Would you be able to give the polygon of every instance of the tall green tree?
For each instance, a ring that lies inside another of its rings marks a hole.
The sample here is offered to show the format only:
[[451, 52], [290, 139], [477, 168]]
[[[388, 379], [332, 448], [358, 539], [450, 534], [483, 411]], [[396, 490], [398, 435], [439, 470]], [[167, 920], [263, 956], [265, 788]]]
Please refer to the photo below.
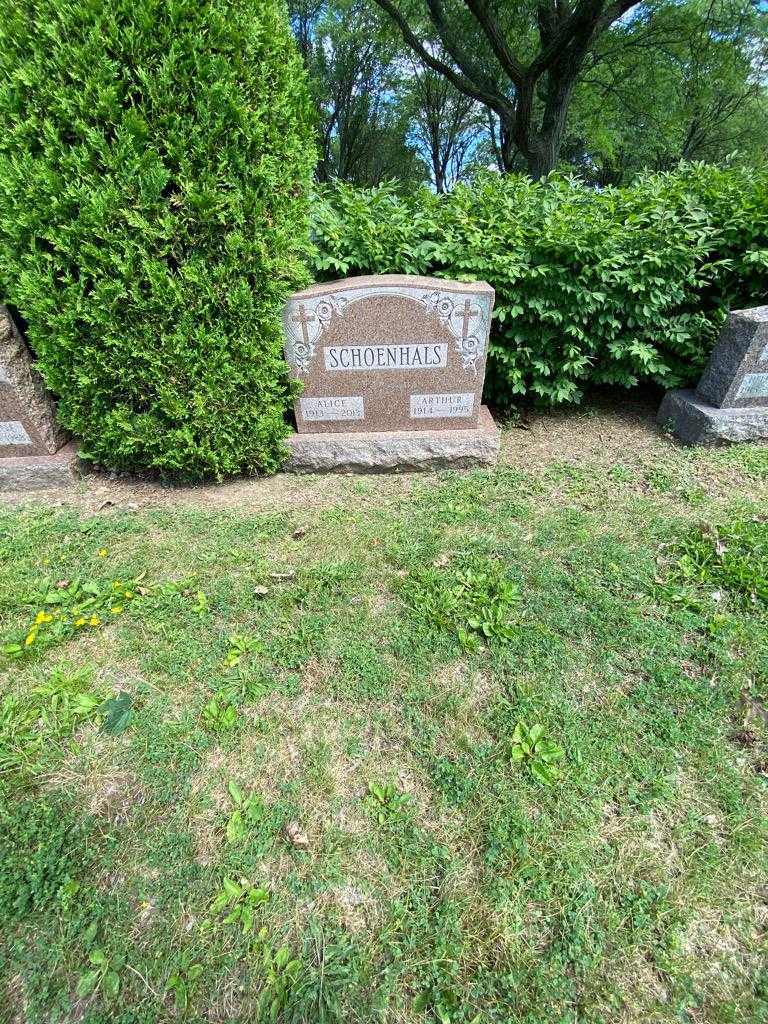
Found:
[[682, 160], [721, 162], [727, 158], [743, 163], [760, 163], [768, 154], [768, 17], [745, 0], [689, 0], [685, 3], [655, 0], [629, 21], [605, 35], [592, 57], [575, 95], [565, 152], [572, 159], [590, 165], [602, 183], [621, 183], [641, 169], [667, 170]]
[[402, 44], [369, 0], [336, 0], [320, 3], [315, 0], [294, 0], [291, 15], [295, 34], [309, 73], [316, 108], [320, 155], [316, 175], [321, 182], [337, 178], [363, 185], [372, 185], [393, 177], [422, 180], [425, 175], [425, 168], [414, 146], [408, 144], [409, 112], [404, 101], [401, 61]]
[[603, 34], [635, 5], [634, 0], [529, 0], [506, 4], [484, 0], [374, 0], [399, 28], [405, 42], [426, 66], [446, 77], [459, 91], [487, 107], [499, 121], [499, 154], [504, 169], [512, 169], [517, 151], [521, 154], [532, 177], [539, 178], [557, 166], [565, 134], [567, 117], [575, 88], [587, 61]]

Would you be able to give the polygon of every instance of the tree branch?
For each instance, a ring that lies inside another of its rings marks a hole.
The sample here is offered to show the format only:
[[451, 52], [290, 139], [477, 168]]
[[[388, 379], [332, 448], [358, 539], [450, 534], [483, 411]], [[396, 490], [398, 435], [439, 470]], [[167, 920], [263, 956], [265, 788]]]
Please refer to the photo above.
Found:
[[442, 0], [426, 0], [429, 16], [437, 32], [443, 47], [465, 77], [489, 96], [496, 96], [500, 102], [505, 102], [505, 98], [499, 90], [496, 82], [481, 66], [477, 64], [461, 46], [447, 18], [443, 7]]
[[495, 110], [501, 117], [513, 117], [513, 107], [497, 90], [491, 91], [471, 79], [466, 73], [460, 74], [449, 65], [432, 54], [413, 32], [404, 16], [392, 0], [374, 0], [389, 15], [399, 28], [405, 42], [422, 60], [425, 64], [444, 76], [461, 92]]
[[464, 0], [464, 2], [480, 26], [503, 70], [514, 84], [519, 86], [524, 75], [524, 69], [511, 52], [496, 20], [491, 13], [488, 0]]

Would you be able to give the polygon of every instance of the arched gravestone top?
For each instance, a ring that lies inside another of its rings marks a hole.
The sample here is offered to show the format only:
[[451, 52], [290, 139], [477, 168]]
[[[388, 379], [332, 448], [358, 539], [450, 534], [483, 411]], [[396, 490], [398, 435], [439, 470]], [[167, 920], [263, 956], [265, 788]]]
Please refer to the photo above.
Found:
[[478, 426], [494, 290], [485, 283], [468, 283], [408, 275], [379, 275], [345, 279], [313, 286], [291, 296], [283, 312], [286, 358], [305, 389], [294, 405], [298, 431], [314, 433], [467, 430]]
[[697, 396], [711, 405], [720, 408], [768, 407], [768, 304], [760, 307], [731, 311], [711, 354], [710, 359], [696, 389]]
[[67, 440], [66, 432], [57, 424], [54, 405], [33, 365], [32, 357], [7, 308], [0, 304], [0, 458], [49, 455], [56, 453]]

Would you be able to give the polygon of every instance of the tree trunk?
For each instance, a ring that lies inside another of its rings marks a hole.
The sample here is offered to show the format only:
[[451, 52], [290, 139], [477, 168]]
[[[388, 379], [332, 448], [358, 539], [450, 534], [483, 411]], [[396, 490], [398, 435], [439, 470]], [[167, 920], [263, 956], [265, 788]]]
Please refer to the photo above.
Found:
[[530, 176], [537, 181], [547, 176], [556, 166], [558, 161], [561, 139], [547, 138], [539, 134], [532, 142], [530, 152], [525, 156]]

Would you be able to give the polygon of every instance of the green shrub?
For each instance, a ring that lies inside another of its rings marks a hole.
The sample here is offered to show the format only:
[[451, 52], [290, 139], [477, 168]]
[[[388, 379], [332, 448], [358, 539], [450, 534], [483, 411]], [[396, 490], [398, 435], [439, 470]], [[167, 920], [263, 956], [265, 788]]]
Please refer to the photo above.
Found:
[[77, 887], [76, 877], [82, 873], [89, 856], [86, 824], [73, 817], [70, 807], [53, 801], [45, 802], [35, 796], [20, 798], [0, 782], [0, 917], [6, 923], [19, 919], [35, 910], [60, 910]]
[[93, 460], [116, 468], [152, 468], [196, 478], [275, 468], [281, 460], [291, 386], [283, 359], [279, 312], [288, 292], [306, 280], [306, 192], [314, 159], [311, 116], [303, 72], [280, 0], [0, 0], [0, 294], [21, 312], [48, 386], [61, 397], [58, 413], [66, 426], [83, 438], [83, 452]]
[[425, 189], [404, 196], [392, 184], [365, 191], [341, 184], [319, 191], [313, 208], [316, 271], [320, 277], [382, 272], [421, 273], [452, 278], [487, 280], [497, 291], [488, 382], [492, 398], [502, 403], [527, 392], [549, 404], [577, 400], [589, 384], [617, 384], [628, 388], [643, 380], [669, 387], [695, 382], [728, 308], [765, 303], [768, 291], [768, 173], [690, 165], [671, 173], [645, 176], [628, 188], [596, 191], [575, 180], [554, 177], [538, 184], [520, 176], [481, 175], [472, 186], [460, 185], [448, 196], [437, 196]]

